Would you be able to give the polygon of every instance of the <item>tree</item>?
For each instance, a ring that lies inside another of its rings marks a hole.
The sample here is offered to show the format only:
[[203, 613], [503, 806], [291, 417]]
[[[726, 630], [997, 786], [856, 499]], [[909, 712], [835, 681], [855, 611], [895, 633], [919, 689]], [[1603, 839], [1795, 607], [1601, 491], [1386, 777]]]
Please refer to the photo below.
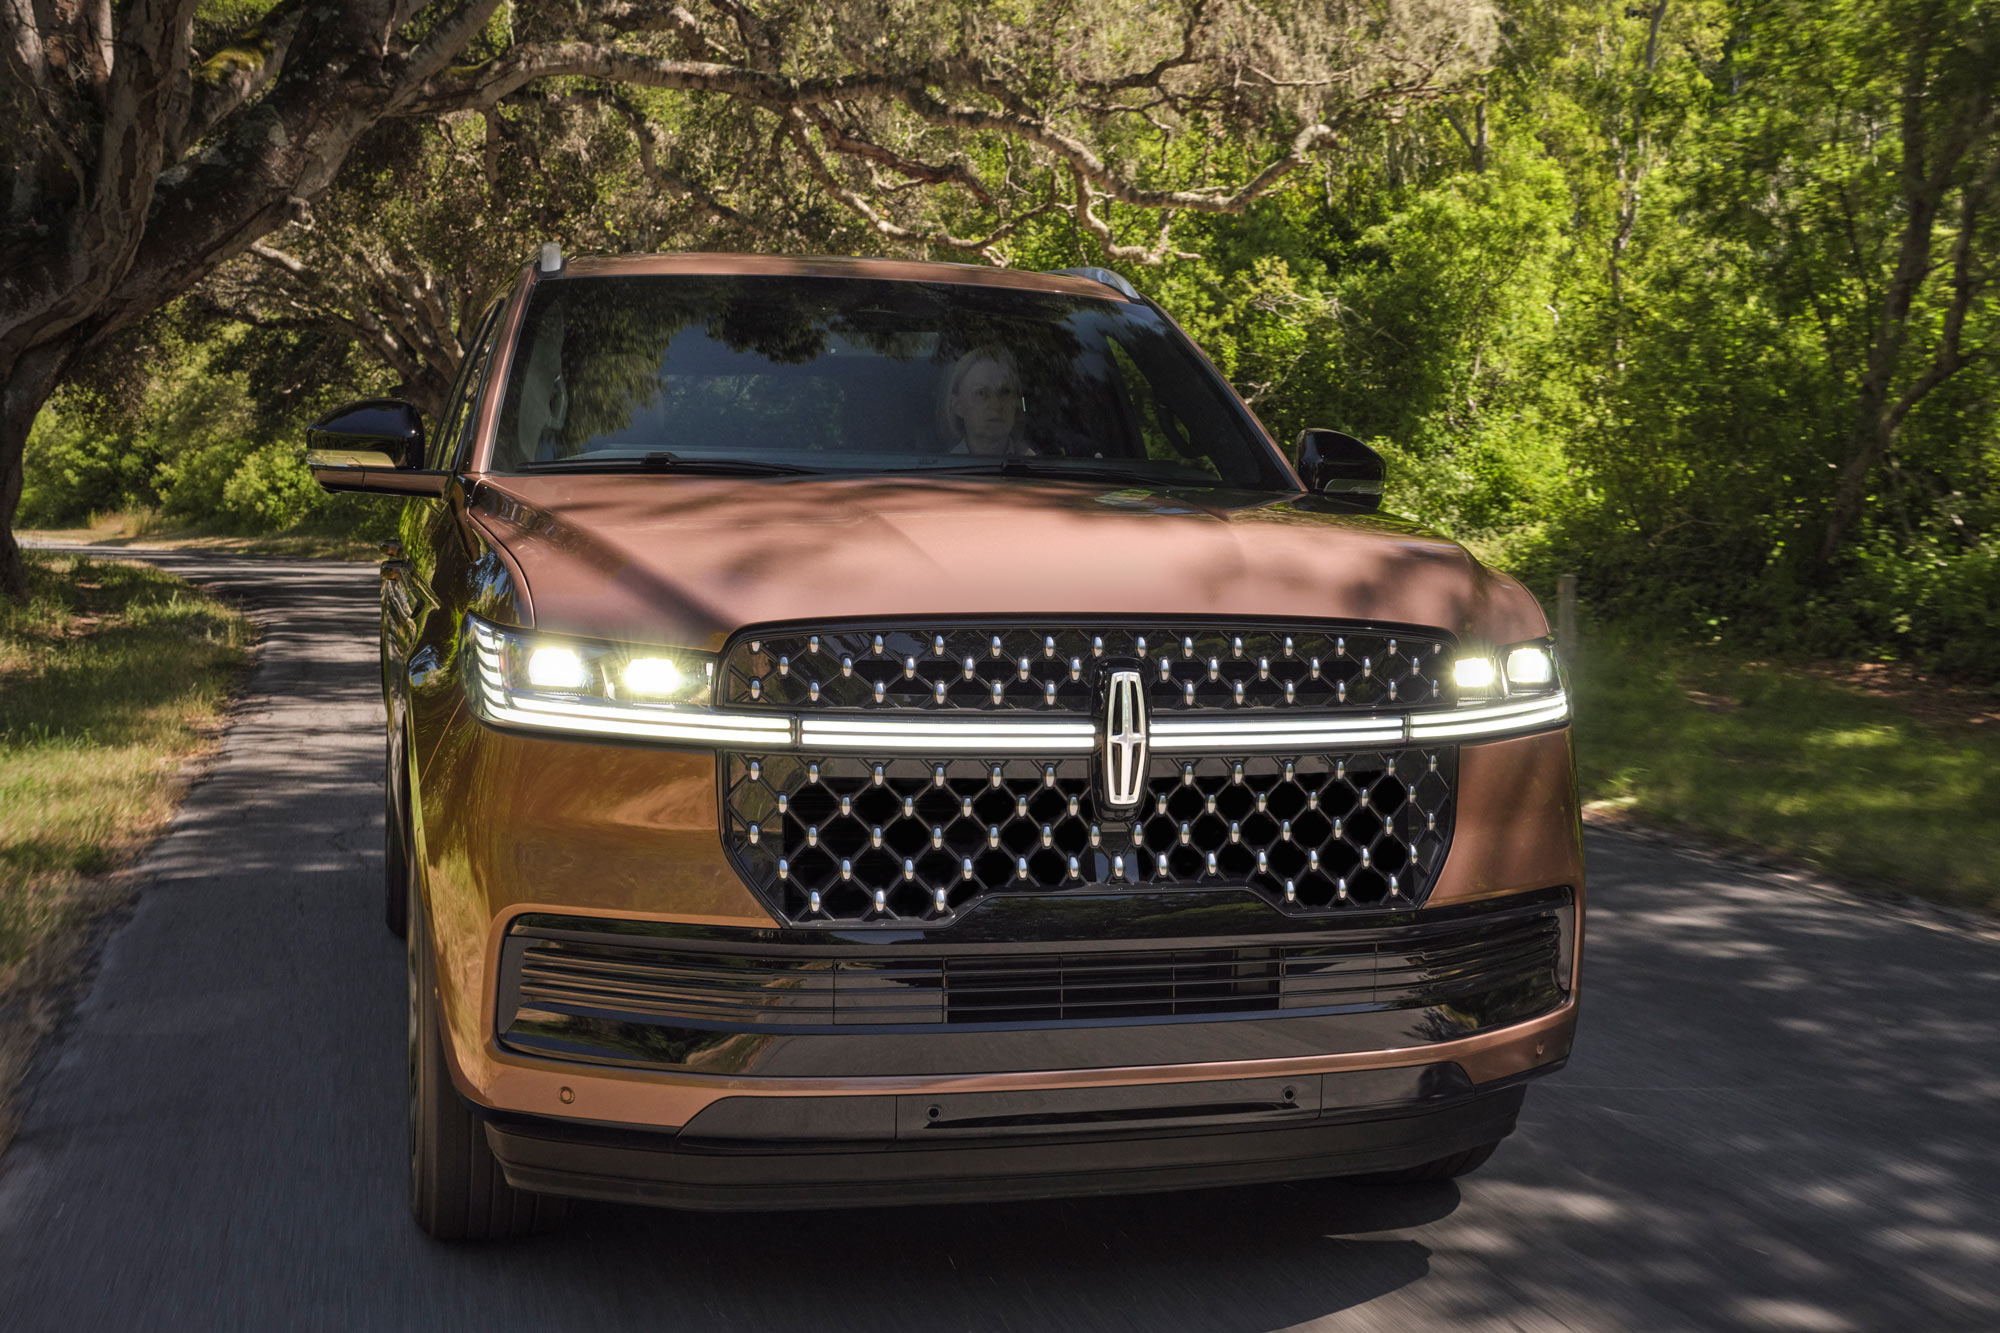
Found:
[[[1867, 335], [1839, 480], [1811, 553], [1817, 575], [1825, 578], [1862, 513], [1871, 483], [1912, 410], [1974, 359], [1992, 356], [1990, 347], [1968, 352], [1965, 337], [1968, 318], [2000, 279], [1992, 259], [2000, 247], [2000, 5], [1907, 0], [1888, 8], [1885, 25], [1866, 24], [1836, 47], [1842, 68], [1857, 71], [1889, 55], [1894, 84], [1875, 84], [1877, 100], [1858, 117], [1823, 125], [1829, 139], [1856, 159], [1868, 156], [1859, 138], [1874, 137], [1893, 120], [1896, 155], [1875, 173], [1843, 172], [1831, 182], [1832, 202], [1849, 217], [1845, 263], [1866, 293]], [[1890, 196], [1868, 210], [1875, 226], [1850, 221], [1871, 185]], [[1941, 231], [1948, 236], [1943, 262], [1936, 255]]]
[[[394, 120], [369, 131], [308, 219], [284, 226], [206, 279], [187, 300], [267, 333], [321, 332], [351, 343], [397, 377], [393, 392], [429, 415], [440, 410], [483, 302], [500, 289], [535, 240], [560, 237], [571, 249], [652, 248], [664, 211], [628, 168], [631, 132], [623, 121], [584, 98], [528, 99], [505, 116], [458, 112], [432, 120]], [[683, 227], [673, 238], [692, 243], [698, 233]]]
[[[1126, 0], [938, 4], [907, 0], [703, 0], [694, 8], [610, 0], [573, 7], [550, 0], [438, 0], [279, 0], [246, 29], [229, 31], [196, 0], [0, 0], [7, 68], [0, 151], [10, 181], [6, 234], [0, 245], [0, 591], [21, 595], [26, 578], [12, 534], [26, 433], [50, 393], [89, 351], [310, 210], [366, 133], [384, 121], [473, 111], [492, 116], [524, 89], [587, 86], [666, 90], [701, 104], [718, 102], [771, 146], [773, 167], [800, 162], [824, 191], [886, 239], [978, 253], [1033, 213], [1065, 209], [1121, 259], [1165, 251], [1165, 228], [1151, 247], [1119, 242], [1112, 210], [1238, 212], [1359, 121], [1446, 91], [1491, 51], [1492, 10], [1443, 0], [1333, 0], [1266, 8], [1255, 0], [1179, 0], [1167, 10]], [[910, 223], [891, 190], [948, 191], [971, 230]], [[1203, 149], [1137, 161], [1132, 148], [1199, 142]], [[686, 181], [693, 196], [713, 195], [699, 174]]]

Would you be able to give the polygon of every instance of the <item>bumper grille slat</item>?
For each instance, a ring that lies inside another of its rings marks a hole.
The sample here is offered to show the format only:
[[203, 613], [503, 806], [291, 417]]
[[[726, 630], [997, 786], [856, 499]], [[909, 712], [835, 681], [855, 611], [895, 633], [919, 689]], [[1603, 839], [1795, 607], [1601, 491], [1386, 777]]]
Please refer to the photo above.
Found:
[[[645, 950], [575, 938], [528, 938], [507, 955], [518, 982], [518, 1014], [501, 1016], [503, 1031], [514, 1017], [560, 1026], [561, 1015], [626, 1014], [643, 1021], [752, 1026], [757, 1028], [926, 1023], [1032, 1023], [1456, 1004], [1481, 994], [1524, 989], [1559, 998], [1567, 980], [1558, 976], [1561, 905], [1494, 911], [1491, 919], [1411, 928], [1408, 941], [1364, 940], [1216, 947], [1024, 954], [1008, 952], [827, 958], [761, 958], [661, 945], [651, 967], [628, 956]], [[742, 987], [739, 974], [766, 979], [763, 985]]]

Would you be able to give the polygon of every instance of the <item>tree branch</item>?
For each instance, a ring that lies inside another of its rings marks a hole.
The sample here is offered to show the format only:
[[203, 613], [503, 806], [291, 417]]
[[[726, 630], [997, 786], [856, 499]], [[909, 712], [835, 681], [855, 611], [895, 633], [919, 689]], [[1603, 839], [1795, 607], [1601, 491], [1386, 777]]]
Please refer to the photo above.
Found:
[[[596, 77], [633, 85], [733, 97], [780, 113], [844, 100], [899, 103], [922, 120], [933, 125], [1024, 140], [1048, 152], [1087, 178], [1099, 195], [1137, 207], [1238, 214], [1308, 160], [1313, 151], [1337, 136], [1325, 123], [1307, 125], [1295, 135], [1288, 151], [1234, 191], [1145, 189], [1115, 172], [1086, 143], [1029, 110], [1018, 94], [987, 72], [957, 61], [900, 72], [874, 71], [809, 78], [782, 77], [734, 65], [667, 59], [587, 42], [519, 46], [483, 66], [451, 72], [400, 98], [397, 114], [429, 114], [452, 109], [485, 109], [534, 80], [553, 77]], [[1000, 110], [945, 102], [932, 91], [933, 85], [981, 92], [1002, 103]], [[1382, 88], [1368, 95], [1371, 101], [1409, 95], [1406, 88]]]
[[419, 95], [425, 84], [439, 74], [489, 22], [501, 0], [468, 0], [458, 11], [442, 21], [403, 60], [389, 102], [389, 110], [392, 115]]
[[162, 167], [168, 105], [177, 92], [191, 53], [193, 19], [197, 0], [134, 0], [125, 11], [117, 42], [118, 56], [105, 89], [103, 123], [98, 137], [88, 205], [81, 213], [74, 250], [91, 256], [93, 269], [104, 291], [121, 274], [144, 237], [144, 223]]
[[304, 0], [292, 0], [264, 17], [257, 25], [232, 39], [194, 71], [187, 109], [168, 134], [164, 152], [169, 159], [176, 159], [209, 135], [222, 121], [257, 98], [283, 73], [289, 49], [303, 17]]
[[1993, 154], [1979, 178], [1963, 187], [1959, 227], [1952, 249], [1951, 301], [1947, 308], [1938, 344], [1924, 372], [1906, 388], [1889, 410], [1886, 420], [1888, 429], [1893, 432], [1916, 405], [1964, 366], [1969, 358], [1961, 351], [1964, 326], [1975, 296], [1989, 284], [1972, 270], [1974, 238], [1982, 205], [2000, 180], [2000, 151]]
[[974, 171], [963, 163], [933, 164], [904, 157], [874, 142], [841, 129], [822, 107], [814, 106], [806, 112], [829, 149], [838, 154], [863, 158], [884, 166], [909, 180], [929, 185], [955, 184], [963, 188], [986, 207], [995, 207], [995, 196]]
[[31, 0], [0, 0], [0, 22], [4, 22], [7, 65], [28, 91], [49, 142], [53, 144], [80, 191], [88, 191], [90, 179], [83, 167], [84, 145], [74, 132], [82, 120], [51, 78], [47, 47]]
[[787, 134], [804, 159], [812, 175], [837, 200], [862, 219], [878, 234], [891, 239], [981, 254], [990, 263], [1000, 263], [989, 250], [993, 244], [1015, 230], [1027, 215], [1008, 220], [986, 236], [977, 238], [959, 236], [944, 230], [922, 230], [905, 227], [886, 218], [862, 197], [839, 181], [811, 141], [805, 114], [795, 110], [788, 113], [785, 119]]
[[1183, 23], [1181, 50], [1176, 54], [1158, 61], [1150, 70], [1132, 73], [1108, 80], [1078, 79], [1074, 85], [1077, 89], [1105, 93], [1158, 87], [1164, 76], [1174, 70], [1197, 64], [1196, 37], [1206, 18], [1210, 0], [1196, 0]]
[[1156, 266], [1169, 256], [1189, 260], [1200, 259], [1199, 255], [1188, 252], [1173, 251], [1169, 247], [1172, 212], [1164, 213], [1159, 238], [1152, 249], [1117, 243], [1108, 221], [1097, 216], [1093, 207], [1094, 200], [1092, 186], [1080, 173], [1073, 173], [1076, 190], [1076, 201], [1072, 211], [1079, 223], [1098, 238], [1102, 249], [1108, 259], [1133, 261], [1149, 266]]

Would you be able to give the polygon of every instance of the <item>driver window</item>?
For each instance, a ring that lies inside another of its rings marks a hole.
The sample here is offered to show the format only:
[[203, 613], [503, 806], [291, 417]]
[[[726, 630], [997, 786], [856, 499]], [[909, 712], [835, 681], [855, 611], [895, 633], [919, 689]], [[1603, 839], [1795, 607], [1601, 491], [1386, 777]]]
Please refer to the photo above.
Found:
[[447, 400], [438, 428], [430, 443], [426, 466], [435, 471], [453, 467], [463, 459], [463, 445], [468, 444], [475, 417], [480, 385], [492, 347], [499, 309], [503, 302], [496, 301], [486, 312], [464, 358]]

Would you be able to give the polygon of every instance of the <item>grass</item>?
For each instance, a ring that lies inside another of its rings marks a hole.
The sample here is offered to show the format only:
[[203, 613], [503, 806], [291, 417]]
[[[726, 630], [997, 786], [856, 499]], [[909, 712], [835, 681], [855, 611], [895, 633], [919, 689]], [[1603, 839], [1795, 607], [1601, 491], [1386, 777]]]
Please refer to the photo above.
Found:
[[1709, 650], [1660, 647], [1606, 633], [1574, 655], [1579, 781], [1587, 808], [1603, 817], [1623, 815], [1690, 832], [1706, 840], [1769, 851], [1851, 881], [1983, 911], [2000, 911], [2000, 697], [1891, 669], [1848, 669], [1740, 660]]
[[45, 990], [63, 975], [89, 917], [122, 896], [99, 878], [126, 862], [165, 826], [179, 798], [186, 761], [214, 744], [222, 712], [253, 635], [241, 614], [168, 573], [147, 567], [47, 551], [29, 551], [31, 595], [23, 604], [0, 600], [0, 1099], [25, 1053], [23, 1040], [46, 1023]]
[[381, 554], [377, 542], [338, 528], [319, 529], [309, 525], [268, 534], [242, 535], [200, 526], [173, 523], [149, 508], [92, 514], [84, 525], [76, 527], [18, 531], [17, 538], [51, 543], [146, 547], [156, 549], [199, 549], [291, 559], [378, 560]]

